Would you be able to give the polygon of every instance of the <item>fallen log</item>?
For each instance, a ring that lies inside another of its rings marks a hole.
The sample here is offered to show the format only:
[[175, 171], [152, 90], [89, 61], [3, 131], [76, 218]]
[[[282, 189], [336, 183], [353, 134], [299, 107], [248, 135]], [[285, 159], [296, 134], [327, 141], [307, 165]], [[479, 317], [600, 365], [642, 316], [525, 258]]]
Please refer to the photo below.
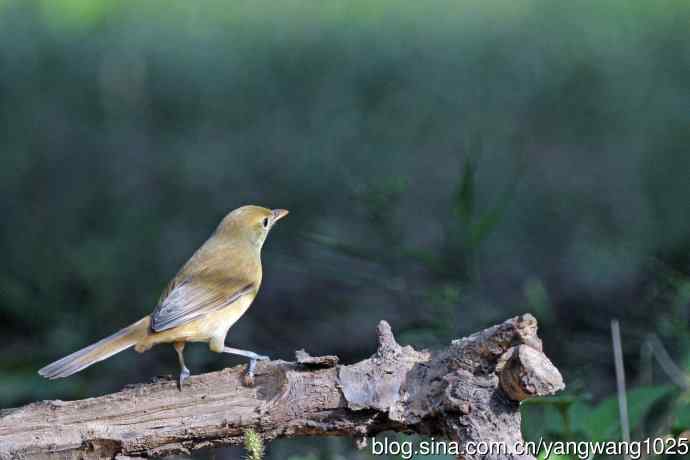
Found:
[[[351, 365], [340, 365], [336, 356], [313, 357], [302, 350], [298, 351], [294, 362], [270, 361], [258, 363], [254, 386], [243, 385], [243, 366], [191, 377], [181, 393], [173, 379], [129, 386], [116, 393], [75, 401], [40, 401], [19, 408], [0, 410], [0, 459], [45, 458], [75, 459], [92, 458], [137, 458], [189, 453], [198, 449], [241, 444], [244, 430], [251, 428], [266, 441], [280, 437], [313, 436], [351, 436], [361, 448], [366, 445], [366, 439], [384, 431], [415, 433], [458, 441], [460, 447], [471, 442], [504, 443], [507, 450], [488, 458], [534, 458], [512, 449], [521, 440], [519, 402], [528, 398], [552, 394], [564, 387], [562, 376], [543, 353], [535, 318], [527, 313], [462, 339], [455, 340], [443, 350], [419, 351], [397, 344], [389, 324], [382, 320], [378, 326], [378, 350], [369, 358]], [[468, 460], [481, 457], [466, 452], [458, 456]]]

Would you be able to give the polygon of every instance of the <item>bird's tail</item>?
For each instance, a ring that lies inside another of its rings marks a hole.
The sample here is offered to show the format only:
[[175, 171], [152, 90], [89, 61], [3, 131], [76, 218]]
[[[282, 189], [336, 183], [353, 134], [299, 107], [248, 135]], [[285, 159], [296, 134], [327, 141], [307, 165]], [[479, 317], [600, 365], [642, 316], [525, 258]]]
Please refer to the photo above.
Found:
[[136, 344], [138, 341], [146, 336], [150, 321], [148, 316], [114, 334], [48, 365], [39, 370], [38, 373], [44, 377], [50, 379], [54, 379], [67, 377], [82, 370], [91, 365], [106, 359]]

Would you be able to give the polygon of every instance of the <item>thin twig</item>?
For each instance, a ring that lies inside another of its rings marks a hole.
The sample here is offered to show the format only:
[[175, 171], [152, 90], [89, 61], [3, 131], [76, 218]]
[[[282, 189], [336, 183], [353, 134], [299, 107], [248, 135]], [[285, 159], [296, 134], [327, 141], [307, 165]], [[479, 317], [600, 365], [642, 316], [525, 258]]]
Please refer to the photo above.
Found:
[[[613, 319], [611, 322], [612, 337], [615, 365], [619, 410], [623, 442], [630, 443], [630, 431], [628, 413], [626, 392], [625, 375], [621, 340], [619, 320]], [[627, 454], [624, 455], [625, 460], [629, 460], [630, 456]]]
[[690, 382], [685, 372], [677, 366], [666, 350], [659, 338], [655, 334], [650, 334], [646, 341], [663, 371], [664, 371], [674, 384], [685, 390], [690, 389]]

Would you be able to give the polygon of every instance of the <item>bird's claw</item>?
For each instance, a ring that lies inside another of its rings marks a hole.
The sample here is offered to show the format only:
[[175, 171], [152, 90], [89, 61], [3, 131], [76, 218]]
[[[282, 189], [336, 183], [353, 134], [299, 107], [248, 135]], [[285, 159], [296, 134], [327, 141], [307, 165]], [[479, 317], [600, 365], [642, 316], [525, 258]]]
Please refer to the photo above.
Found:
[[270, 359], [268, 356], [258, 355], [254, 358], [251, 358], [246, 372], [244, 376], [244, 382], [245, 386], [250, 386], [248, 387], [254, 386], [255, 381], [254, 378], [257, 361], [265, 361]]
[[182, 391], [182, 387], [184, 383], [190, 375], [191, 375], [189, 370], [186, 367], [181, 370], [179, 378], [178, 387], [179, 390]]
[[244, 376], [244, 382], [245, 386], [253, 386], [254, 384], [254, 373], [257, 361], [257, 359], [250, 359], [250, 361], [246, 372]]

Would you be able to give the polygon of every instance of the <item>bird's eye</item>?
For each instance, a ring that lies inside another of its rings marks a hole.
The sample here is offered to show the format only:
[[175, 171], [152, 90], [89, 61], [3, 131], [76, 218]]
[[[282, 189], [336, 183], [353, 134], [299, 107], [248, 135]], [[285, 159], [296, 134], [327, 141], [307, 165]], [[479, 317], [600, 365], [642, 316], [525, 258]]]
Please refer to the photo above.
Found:
[[263, 219], [262, 224], [263, 222], [263, 227], [266, 228], [268, 227], [269, 221], [267, 217]]

